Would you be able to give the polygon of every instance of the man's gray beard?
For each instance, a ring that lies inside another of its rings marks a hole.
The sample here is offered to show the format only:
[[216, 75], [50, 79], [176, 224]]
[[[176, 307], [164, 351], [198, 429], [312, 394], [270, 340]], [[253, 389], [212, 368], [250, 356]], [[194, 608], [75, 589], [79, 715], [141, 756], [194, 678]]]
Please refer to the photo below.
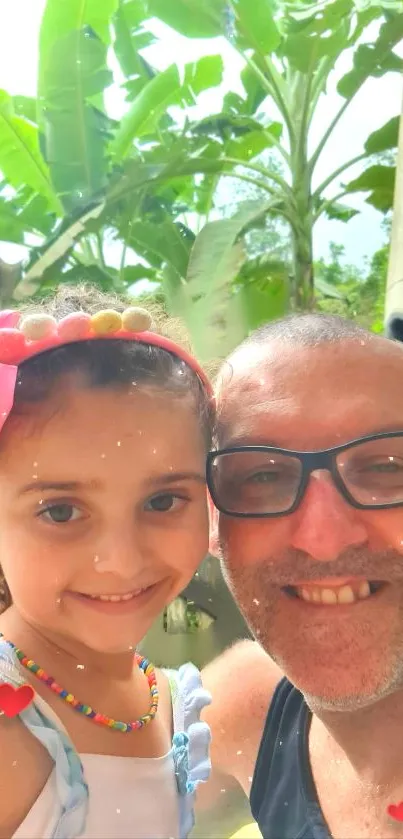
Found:
[[[237, 573], [233, 574], [227, 559], [225, 547], [221, 544], [219, 556], [224, 579], [255, 639], [286, 675], [284, 664], [274, 652], [270, 636], [270, 615], [275, 614], [278, 597], [278, 588], [291, 584], [296, 580], [314, 581], [323, 577], [345, 577], [350, 575], [373, 580], [391, 579], [396, 583], [403, 582], [403, 556], [393, 551], [387, 551], [375, 554], [356, 547], [347, 551], [333, 563], [312, 562], [306, 555], [299, 551], [286, 552], [280, 562], [269, 558], [242, 565], [236, 564]], [[303, 694], [310, 709], [318, 714], [322, 711], [350, 713], [375, 704], [389, 695], [403, 688], [403, 603], [401, 609], [401, 621], [402, 633], [400, 638], [396, 640], [395, 660], [385, 681], [371, 694], [337, 697]]]

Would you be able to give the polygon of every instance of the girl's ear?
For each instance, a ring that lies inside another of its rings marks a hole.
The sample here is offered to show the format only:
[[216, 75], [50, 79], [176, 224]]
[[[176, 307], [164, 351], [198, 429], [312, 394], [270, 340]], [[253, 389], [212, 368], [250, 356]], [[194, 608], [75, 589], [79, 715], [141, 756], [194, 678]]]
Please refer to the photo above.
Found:
[[208, 502], [210, 535], [209, 542], [209, 553], [219, 559], [220, 554], [219, 547], [219, 513], [213, 502], [209, 493], [207, 493]]

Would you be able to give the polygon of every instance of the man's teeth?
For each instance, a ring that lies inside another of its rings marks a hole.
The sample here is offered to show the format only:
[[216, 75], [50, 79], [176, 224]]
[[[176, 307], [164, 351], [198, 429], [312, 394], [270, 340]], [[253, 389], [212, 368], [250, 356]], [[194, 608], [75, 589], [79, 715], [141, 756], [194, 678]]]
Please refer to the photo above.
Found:
[[364, 581], [353, 586], [347, 584], [338, 588], [329, 588], [313, 585], [306, 587], [295, 587], [296, 596], [308, 602], [319, 603], [327, 605], [350, 604], [368, 598], [371, 594], [371, 589], [369, 581]]
[[132, 599], [142, 593], [146, 589], [144, 588], [128, 593], [121, 595], [88, 595], [91, 599], [95, 600], [99, 600], [107, 602], [118, 602], [127, 601]]

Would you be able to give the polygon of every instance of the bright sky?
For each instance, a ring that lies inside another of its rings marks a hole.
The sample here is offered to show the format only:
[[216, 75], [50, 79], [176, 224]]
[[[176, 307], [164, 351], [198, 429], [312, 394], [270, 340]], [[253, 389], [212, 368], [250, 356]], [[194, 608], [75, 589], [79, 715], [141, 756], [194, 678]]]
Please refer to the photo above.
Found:
[[[386, 77], [370, 80], [354, 101], [326, 148], [317, 171], [318, 180], [326, 175], [330, 168], [334, 169], [346, 160], [360, 153], [364, 142], [369, 133], [400, 112], [402, 84], [398, 74], [391, 74]], [[13, 4], [5, 0], [0, 0], [0, 87], [13, 94], [34, 95], [36, 87], [37, 39], [41, 16], [46, 0], [13, 0]], [[201, 115], [220, 110], [223, 89], [236, 88], [241, 60], [221, 38], [210, 41], [189, 41], [156, 23], [155, 32], [163, 37], [163, 43], [151, 52], [150, 58], [160, 69], [179, 59], [182, 64], [193, 60], [208, 50], [211, 54], [219, 53], [223, 56], [226, 70], [222, 88], [204, 93], [199, 104]], [[328, 254], [329, 241], [333, 240], [344, 244], [348, 261], [360, 264], [366, 255], [370, 255], [384, 242], [381, 227], [382, 216], [359, 198], [349, 201], [364, 211], [347, 224], [321, 220], [315, 228], [315, 257]], [[316, 141], [323, 133], [341, 101], [331, 85], [327, 95], [322, 98], [320, 114], [312, 128], [312, 142]], [[122, 111], [122, 98], [118, 89], [112, 87], [108, 93], [107, 104], [109, 113], [118, 118]], [[11, 261], [16, 258], [15, 249], [0, 243], [0, 256]], [[346, 55], [341, 66], [342, 72], [349, 69], [351, 59]], [[353, 169], [347, 174], [352, 177], [355, 173]]]

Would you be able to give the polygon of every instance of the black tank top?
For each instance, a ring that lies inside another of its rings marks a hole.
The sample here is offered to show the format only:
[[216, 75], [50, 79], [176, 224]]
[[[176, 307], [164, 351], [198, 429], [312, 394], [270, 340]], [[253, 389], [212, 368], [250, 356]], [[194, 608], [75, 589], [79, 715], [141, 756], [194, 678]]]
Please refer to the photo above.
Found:
[[311, 715], [302, 695], [287, 679], [283, 679], [277, 687], [270, 706], [260, 747], [251, 790], [250, 800], [252, 812], [264, 839], [331, 839], [318, 799], [310, 766], [308, 746], [308, 737]]

